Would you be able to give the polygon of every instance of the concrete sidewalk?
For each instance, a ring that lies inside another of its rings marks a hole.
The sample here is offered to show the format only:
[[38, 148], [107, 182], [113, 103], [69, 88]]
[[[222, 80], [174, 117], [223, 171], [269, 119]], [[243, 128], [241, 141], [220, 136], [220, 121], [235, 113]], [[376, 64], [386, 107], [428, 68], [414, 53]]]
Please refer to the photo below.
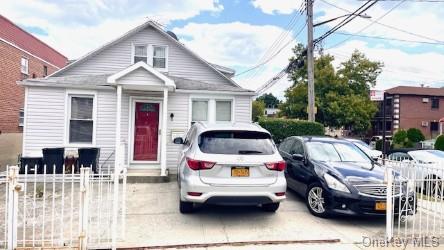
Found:
[[[292, 192], [287, 193], [287, 199], [276, 213], [267, 213], [256, 207], [239, 207], [205, 206], [201, 208], [193, 214], [185, 215], [180, 214], [178, 210], [178, 192], [177, 183], [172, 183], [128, 184], [127, 201], [127, 231], [125, 241], [120, 243], [120, 247], [140, 247], [193, 244], [256, 241], [291, 241], [322, 240], [340, 240], [340, 243], [331, 244], [330, 249], [360, 249], [359, 244], [363, 241], [363, 236], [372, 237], [383, 237], [385, 230], [385, 218], [354, 218], [346, 217], [331, 219], [324, 219], [315, 217], [310, 214], [302, 200]], [[232, 247], [232, 249], [281, 249], [286, 249], [290, 245], [252, 245]], [[311, 249], [325, 249], [325, 244], [292, 244], [290, 248]], [[218, 246], [213, 249], [223, 249]]]

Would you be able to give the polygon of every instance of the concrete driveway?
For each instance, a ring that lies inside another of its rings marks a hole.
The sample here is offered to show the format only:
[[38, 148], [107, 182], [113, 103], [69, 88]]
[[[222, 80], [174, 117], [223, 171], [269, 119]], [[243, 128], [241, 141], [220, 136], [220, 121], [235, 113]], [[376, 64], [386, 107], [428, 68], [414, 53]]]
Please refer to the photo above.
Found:
[[[233, 249], [288, 249], [289, 244], [294, 249], [325, 249], [327, 243], [329, 248], [352, 249], [362, 249], [363, 236], [383, 238], [385, 231], [385, 220], [372, 218], [356, 218], [344, 217], [332, 219], [324, 219], [315, 217], [310, 214], [301, 198], [291, 191], [287, 193], [287, 198], [276, 213], [265, 213], [258, 207], [239, 207], [205, 206], [201, 208], [195, 213], [187, 215], [180, 214], [178, 210], [178, 190], [176, 181], [169, 183], [148, 183], [128, 184], [127, 195], [127, 213], [126, 236], [125, 241], [120, 243], [120, 247], [146, 247], [174, 245], [202, 244], [244, 242], [239, 246], [229, 246]], [[267, 245], [253, 245], [252, 243], [259, 241], [281, 242], [279, 244]], [[196, 247], [211, 248], [213, 245], [193, 245]], [[220, 248], [214, 245], [215, 249]], [[228, 247], [224, 245], [224, 250]]]

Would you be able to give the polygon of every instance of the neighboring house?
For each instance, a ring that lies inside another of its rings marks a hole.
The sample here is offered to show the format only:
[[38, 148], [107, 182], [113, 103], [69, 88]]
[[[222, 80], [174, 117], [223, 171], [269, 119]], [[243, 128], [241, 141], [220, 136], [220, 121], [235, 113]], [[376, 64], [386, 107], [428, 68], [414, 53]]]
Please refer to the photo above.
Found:
[[16, 84], [17, 81], [29, 78], [44, 77], [65, 66], [67, 62], [67, 58], [55, 50], [32, 35], [28, 33], [4, 17], [0, 15], [0, 166], [17, 163], [17, 156], [21, 151], [23, 119], [24, 92], [24, 88]]
[[279, 109], [278, 108], [271, 106], [269, 106], [265, 108], [265, 112], [264, 110], [266, 116], [271, 117], [276, 117], [279, 111]]
[[195, 121], [226, 123], [233, 122], [251, 122], [251, 105], [254, 92], [239, 87], [230, 77], [235, 73], [231, 69], [210, 64], [180, 43], [171, 32], [167, 33], [156, 24], [149, 21], [125, 34], [119, 38], [95, 50], [45, 79], [27, 79], [21, 83], [26, 89], [25, 121], [23, 142], [24, 146], [24, 156], [41, 154], [41, 149], [47, 147], [66, 147], [65, 154], [74, 154], [79, 147], [100, 147], [100, 166], [126, 165], [131, 175], [164, 175], [176, 171], [178, 155], [180, 147], [172, 142], [174, 137], [183, 136]]
[[[444, 115], [444, 88], [415, 87], [405, 86], [399, 86], [386, 90], [386, 127], [389, 134], [393, 134], [396, 130], [401, 129], [417, 128], [421, 130], [427, 139], [434, 138], [439, 135], [440, 129], [439, 121]], [[382, 103], [380, 103], [380, 108], [373, 122], [374, 135], [382, 135]]]

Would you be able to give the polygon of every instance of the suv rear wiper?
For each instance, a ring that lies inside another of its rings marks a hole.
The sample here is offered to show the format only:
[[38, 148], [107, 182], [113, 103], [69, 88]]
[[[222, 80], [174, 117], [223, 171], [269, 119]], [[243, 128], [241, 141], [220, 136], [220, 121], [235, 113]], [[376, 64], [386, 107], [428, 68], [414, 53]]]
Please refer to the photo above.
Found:
[[252, 150], [239, 150], [238, 153], [241, 154], [261, 154], [264, 152]]

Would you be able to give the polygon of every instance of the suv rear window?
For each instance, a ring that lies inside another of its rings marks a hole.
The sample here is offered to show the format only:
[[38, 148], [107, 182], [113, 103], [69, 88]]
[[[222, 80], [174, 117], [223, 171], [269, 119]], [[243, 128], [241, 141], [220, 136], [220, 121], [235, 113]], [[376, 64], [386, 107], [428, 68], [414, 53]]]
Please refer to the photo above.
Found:
[[218, 154], [228, 154], [235, 155], [233, 154], [258, 155], [269, 155], [274, 154], [275, 148], [270, 135], [262, 132], [248, 131], [209, 131], [202, 133], [199, 137], [199, 148], [203, 153]]

